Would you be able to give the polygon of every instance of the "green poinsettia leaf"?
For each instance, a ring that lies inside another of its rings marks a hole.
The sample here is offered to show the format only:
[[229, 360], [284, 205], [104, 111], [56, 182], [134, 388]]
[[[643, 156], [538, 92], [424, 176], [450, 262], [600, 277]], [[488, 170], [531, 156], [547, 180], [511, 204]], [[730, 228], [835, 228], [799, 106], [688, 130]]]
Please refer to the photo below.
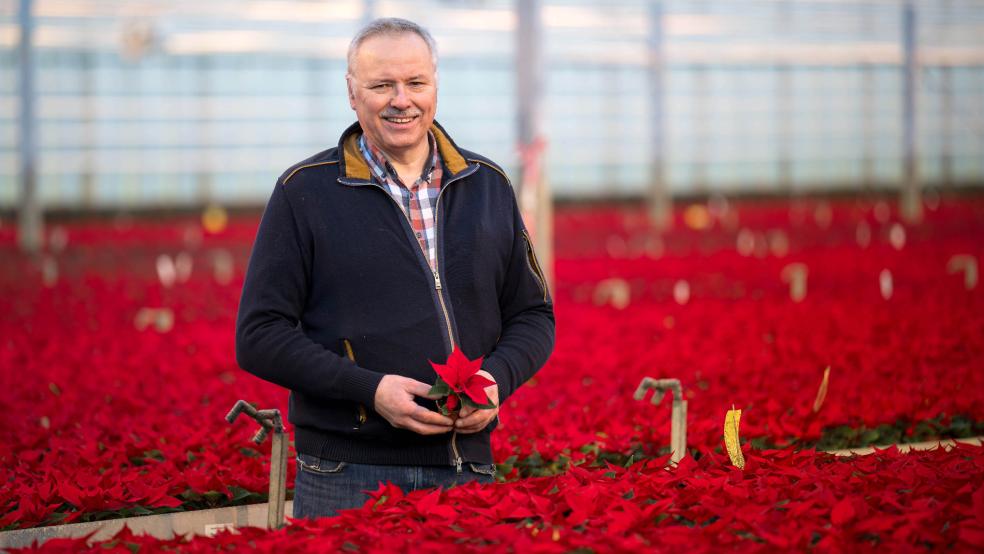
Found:
[[450, 386], [442, 378], [438, 377], [435, 383], [428, 392], [428, 395], [440, 396], [442, 397], [446, 396], [452, 392]]

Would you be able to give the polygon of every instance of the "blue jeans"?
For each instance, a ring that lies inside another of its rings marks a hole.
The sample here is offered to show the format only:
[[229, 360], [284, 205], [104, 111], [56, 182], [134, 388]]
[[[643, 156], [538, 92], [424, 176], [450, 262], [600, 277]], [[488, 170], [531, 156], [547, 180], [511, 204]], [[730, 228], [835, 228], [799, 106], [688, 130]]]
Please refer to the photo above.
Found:
[[435, 487], [445, 488], [469, 482], [491, 483], [495, 481], [495, 465], [464, 463], [460, 475], [453, 466], [402, 466], [358, 464], [325, 459], [305, 454], [298, 454], [293, 510], [293, 518], [312, 518], [334, 516], [338, 510], [361, 507], [369, 498], [367, 491], [375, 491], [381, 482], [391, 482], [406, 492]]

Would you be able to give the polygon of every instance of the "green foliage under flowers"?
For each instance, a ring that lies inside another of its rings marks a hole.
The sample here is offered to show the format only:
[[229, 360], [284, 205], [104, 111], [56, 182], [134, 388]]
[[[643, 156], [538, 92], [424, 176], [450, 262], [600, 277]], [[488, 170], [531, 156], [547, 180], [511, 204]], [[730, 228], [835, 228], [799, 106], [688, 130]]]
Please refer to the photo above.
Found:
[[[967, 416], [960, 415], [949, 417], [942, 413], [933, 419], [917, 422], [899, 420], [891, 424], [883, 424], [875, 427], [842, 425], [825, 428], [818, 441], [805, 441], [793, 438], [783, 445], [778, 445], [765, 438], [743, 438], [741, 442], [757, 450], [791, 449], [795, 451], [813, 449], [826, 451], [922, 442], [936, 440], [964, 438], [984, 435], [984, 420], [975, 420]], [[563, 474], [572, 464], [571, 451], [566, 450], [554, 459], [545, 459], [537, 452], [522, 459], [512, 456], [497, 466], [499, 481]], [[581, 453], [589, 455], [586, 461], [573, 463], [587, 467], [603, 467], [608, 464], [626, 467], [640, 460], [670, 455], [670, 448], [666, 446], [653, 450], [637, 445], [629, 452], [605, 451], [597, 444], [587, 444], [578, 449]], [[691, 448], [689, 454], [697, 459], [702, 455], [699, 449]], [[714, 448], [717, 453], [723, 452], [723, 446]], [[510, 475], [515, 468], [518, 473]]]

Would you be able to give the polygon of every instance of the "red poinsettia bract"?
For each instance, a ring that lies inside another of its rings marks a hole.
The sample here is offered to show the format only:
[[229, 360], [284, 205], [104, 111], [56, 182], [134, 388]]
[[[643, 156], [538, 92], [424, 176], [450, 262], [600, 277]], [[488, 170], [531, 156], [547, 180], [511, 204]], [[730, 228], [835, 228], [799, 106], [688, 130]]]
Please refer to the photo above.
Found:
[[481, 368], [481, 357], [470, 361], [462, 352], [459, 346], [452, 351], [445, 364], [430, 362], [438, 376], [437, 380], [429, 392], [432, 395], [439, 395], [443, 397], [443, 402], [439, 401], [439, 406], [444, 416], [455, 412], [464, 404], [474, 408], [483, 409], [491, 409], [496, 406], [488, 397], [485, 391], [486, 387], [496, 385], [493, 381], [477, 373]]

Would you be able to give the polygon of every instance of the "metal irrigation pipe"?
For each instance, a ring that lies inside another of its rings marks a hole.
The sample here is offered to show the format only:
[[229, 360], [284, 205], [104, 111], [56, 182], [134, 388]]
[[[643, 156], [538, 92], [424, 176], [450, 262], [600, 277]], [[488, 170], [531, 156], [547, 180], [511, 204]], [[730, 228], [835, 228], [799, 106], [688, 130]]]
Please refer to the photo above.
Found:
[[634, 399], [638, 401], [644, 400], [647, 390], [654, 390], [651, 400], [652, 405], [659, 405], [667, 391], [671, 392], [673, 396], [671, 422], [671, 460], [673, 464], [677, 463], [687, 454], [687, 429], [686, 425], [687, 401], [683, 399], [682, 388], [679, 379], [656, 379], [649, 377], [644, 377], [634, 393]]
[[233, 423], [240, 414], [244, 413], [259, 423], [261, 427], [253, 436], [252, 441], [258, 445], [263, 443], [270, 431], [273, 431], [271, 455], [268, 512], [267, 525], [269, 529], [275, 529], [283, 526], [285, 511], [286, 473], [288, 449], [288, 440], [279, 409], [257, 410], [254, 406], [243, 400], [238, 400], [226, 417], [227, 422]]

